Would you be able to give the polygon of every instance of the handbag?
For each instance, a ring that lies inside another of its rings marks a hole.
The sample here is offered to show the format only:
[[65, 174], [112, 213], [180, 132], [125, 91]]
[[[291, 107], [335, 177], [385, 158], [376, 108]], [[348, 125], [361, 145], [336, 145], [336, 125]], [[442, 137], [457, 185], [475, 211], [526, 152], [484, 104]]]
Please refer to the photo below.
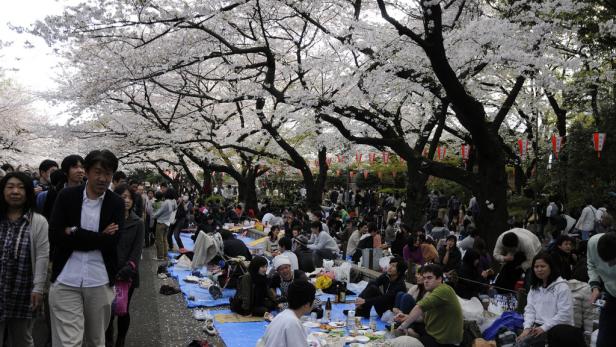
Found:
[[132, 284], [130, 280], [118, 280], [115, 284], [115, 297], [113, 303], [112, 302], [113, 313], [118, 316], [125, 316], [128, 312], [129, 291]]

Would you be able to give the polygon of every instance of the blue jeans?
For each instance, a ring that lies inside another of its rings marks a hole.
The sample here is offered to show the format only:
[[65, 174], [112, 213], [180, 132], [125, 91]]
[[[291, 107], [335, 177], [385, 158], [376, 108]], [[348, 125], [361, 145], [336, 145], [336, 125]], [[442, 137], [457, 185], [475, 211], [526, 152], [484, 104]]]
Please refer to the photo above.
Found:
[[394, 308], [398, 308], [399, 310], [405, 314], [409, 314], [411, 310], [412, 310], [416, 303], [415, 299], [410, 294], [403, 292], [398, 292], [395, 299]]

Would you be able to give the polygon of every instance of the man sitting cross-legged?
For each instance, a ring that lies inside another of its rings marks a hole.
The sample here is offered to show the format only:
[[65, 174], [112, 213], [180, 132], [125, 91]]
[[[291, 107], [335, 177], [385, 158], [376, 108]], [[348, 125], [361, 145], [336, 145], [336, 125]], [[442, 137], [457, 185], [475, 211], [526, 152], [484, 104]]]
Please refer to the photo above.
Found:
[[[463, 320], [462, 309], [454, 291], [451, 287], [443, 282], [443, 272], [441, 266], [434, 264], [428, 264], [421, 268], [421, 273], [423, 277], [425, 290], [431, 292], [417, 303], [408, 315], [401, 313], [395, 317], [396, 321], [403, 322], [398, 329], [398, 333], [414, 335], [422, 342], [425, 347], [455, 346], [461, 343], [463, 336]], [[415, 324], [412, 329], [408, 329], [411, 324], [417, 321], [422, 315], [424, 318], [425, 328]]]

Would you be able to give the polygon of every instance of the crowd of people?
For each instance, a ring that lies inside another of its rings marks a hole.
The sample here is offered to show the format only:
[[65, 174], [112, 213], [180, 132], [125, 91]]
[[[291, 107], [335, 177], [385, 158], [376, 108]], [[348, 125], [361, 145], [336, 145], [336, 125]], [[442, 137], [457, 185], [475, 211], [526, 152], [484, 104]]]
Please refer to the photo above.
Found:
[[[164, 183], [157, 185], [130, 179], [118, 169], [119, 161], [109, 150], [94, 150], [85, 157], [70, 155], [59, 164], [45, 159], [35, 174], [17, 171], [6, 165], [2, 167], [0, 188], [0, 346], [33, 346], [32, 321], [41, 312], [47, 313], [50, 346], [64, 346], [124, 346], [131, 314], [113, 315], [114, 283], [129, 283], [127, 310], [139, 280], [139, 264], [143, 248], [153, 245], [156, 249], [155, 261], [168, 262], [168, 251], [176, 246], [179, 253], [187, 253], [179, 233], [188, 227], [206, 234], [220, 234], [225, 256], [250, 261], [246, 272], [234, 272], [229, 286], [237, 289], [230, 303], [231, 310], [240, 314], [263, 316], [266, 312], [279, 311], [260, 340], [264, 346], [306, 346], [306, 333], [299, 320], [304, 314], [323, 310], [307, 275], [329, 260], [358, 262], [368, 252], [390, 254], [389, 264], [385, 272], [367, 284], [355, 301], [355, 315], [368, 318], [373, 310], [381, 317], [389, 314], [397, 335], [415, 337], [425, 346], [457, 346], [463, 341], [463, 315], [458, 297], [466, 299], [527, 290], [523, 329], [517, 333], [519, 346], [586, 346], [585, 333], [592, 333], [597, 306], [601, 306], [598, 322], [597, 347], [616, 346], [615, 332], [609, 329], [616, 322], [616, 234], [608, 204], [595, 208], [589, 199], [576, 219], [568, 213], [556, 196], [543, 206], [533, 204], [525, 221], [513, 221], [511, 229], [501, 234], [490, 249], [477, 225], [480, 209], [474, 196], [466, 205], [456, 196], [431, 191], [426, 202], [424, 226], [414, 228], [403, 223], [404, 201], [396, 194], [333, 189], [323, 196], [333, 204], [320, 209], [307, 209], [300, 204], [292, 206], [261, 205], [258, 212], [238, 204], [232, 187], [216, 189], [222, 200], [205, 200], [197, 196], [182, 195]], [[268, 229], [263, 255], [252, 255], [246, 244], [223, 227], [227, 223], [236, 223], [258, 218]]]

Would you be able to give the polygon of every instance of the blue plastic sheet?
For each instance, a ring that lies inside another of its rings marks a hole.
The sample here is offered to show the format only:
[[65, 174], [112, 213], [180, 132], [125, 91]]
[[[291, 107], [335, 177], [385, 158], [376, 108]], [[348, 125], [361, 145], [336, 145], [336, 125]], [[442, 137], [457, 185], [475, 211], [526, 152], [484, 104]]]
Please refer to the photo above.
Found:
[[[264, 322], [227, 323], [223, 323], [215, 322], [215, 326], [227, 347], [240, 347], [255, 346], [259, 338], [262, 337], [266, 329], [268, 323]], [[220, 311], [212, 311], [213, 315], [221, 313], [224, 314], [231, 313], [231, 310], [222, 310]]]
[[[229, 347], [234, 347], [255, 346], [259, 338], [263, 336], [269, 323], [263, 322], [231, 323], [223, 323], [215, 322], [215, 326], [224, 342]], [[343, 310], [348, 309], [354, 309], [355, 305], [351, 302], [346, 304], [333, 304], [332, 309], [332, 321], [346, 321], [346, 316], [343, 314]], [[385, 330], [385, 324], [378, 319], [376, 320], [378, 330]], [[223, 313], [232, 313], [228, 310], [214, 311], [213, 314]], [[362, 319], [362, 325], [369, 326], [369, 319]], [[311, 331], [320, 331], [317, 327]]]
[[[235, 295], [236, 289], [225, 289], [222, 291], [223, 297], [215, 301], [207, 289], [200, 288], [198, 284], [185, 282], [183, 279], [192, 274], [191, 270], [183, 268], [179, 268], [175, 265], [168, 268], [169, 274], [178, 281], [180, 289], [185, 299], [188, 308], [205, 307], [215, 307], [229, 304], [229, 299]], [[185, 233], [181, 233], [182, 242], [187, 250], [192, 250], [194, 246], [194, 243], [190, 237], [191, 234]], [[254, 240], [253, 238], [238, 236], [243, 242], [248, 243]], [[169, 252], [169, 258], [174, 258], [179, 254], [176, 252]], [[188, 297], [192, 297], [190, 301]]]
[[[214, 300], [207, 289], [200, 288], [198, 284], [185, 282], [183, 279], [192, 274], [190, 270], [183, 269], [179, 269], [174, 266], [174, 267], [169, 268], [170, 275], [178, 280], [180, 289], [186, 300], [187, 306], [189, 308], [204, 307], [212, 307], [224, 305], [229, 305], [229, 299], [235, 295], [235, 289], [224, 289], [222, 292], [224, 297]], [[192, 296], [195, 299], [188, 299]]]
[[[188, 251], [193, 251], [194, 247], [194, 241], [190, 237], [194, 234], [192, 233], [180, 233], [180, 238], [183, 244], [185, 249]], [[174, 236], [173, 241], [174, 245], [177, 246], [177, 243]]]

